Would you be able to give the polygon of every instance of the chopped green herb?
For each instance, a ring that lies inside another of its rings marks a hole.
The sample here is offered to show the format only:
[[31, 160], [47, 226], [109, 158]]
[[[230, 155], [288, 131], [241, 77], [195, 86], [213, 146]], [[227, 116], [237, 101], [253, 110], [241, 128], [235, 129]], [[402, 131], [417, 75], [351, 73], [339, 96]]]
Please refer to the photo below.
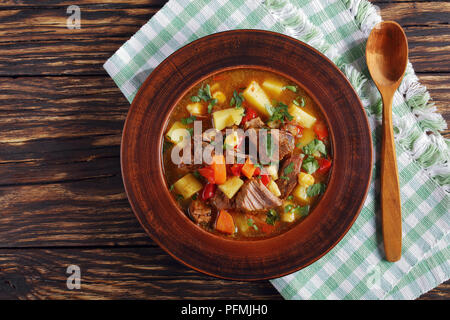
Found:
[[199, 102], [202, 100], [197, 96], [192, 96], [191, 99], [192, 102]]
[[294, 213], [297, 215], [304, 216], [308, 215], [309, 211], [309, 206], [307, 205], [305, 206], [296, 206], [294, 209]]
[[183, 201], [184, 199], [184, 197], [180, 194], [176, 194], [176, 200], [179, 201]]
[[290, 180], [290, 178], [286, 176], [280, 176], [281, 179], [286, 180]]
[[287, 200], [293, 200], [293, 195], [289, 195], [287, 198]]
[[201, 176], [198, 170], [195, 170], [195, 172], [194, 170], [192, 174], [197, 178], [200, 178]]
[[322, 183], [319, 183], [309, 186], [306, 192], [308, 197], [313, 197], [318, 195], [324, 192], [326, 187], [326, 185]]
[[194, 131], [194, 129], [193, 128], [188, 128], [185, 130], [187, 130], [192, 138]]
[[210, 112], [211, 114], [212, 108], [218, 101], [217, 99], [211, 99], [209, 103], [207, 109], [209, 114]]
[[258, 231], [258, 227], [254, 224], [254, 220], [251, 218], [250, 217], [247, 221], [248, 226], [255, 228], [253, 229], [257, 231]]
[[187, 118], [182, 118], [181, 120], [182, 124], [186, 125], [192, 123], [196, 120], [196, 116], [191, 116]]
[[286, 213], [291, 211], [293, 207], [293, 205], [289, 204], [284, 207], [284, 212], [286, 212]]
[[242, 93], [237, 93], [236, 89], [235, 91], [234, 89], [233, 96], [230, 101], [230, 106], [235, 106], [235, 108], [242, 108], [242, 104], [245, 99], [244, 98]]
[[172, 185], [174, 184], [170, 185], [169, 190], [170, 191], [172, 191], [174, 189], [174, 185]]
[[308, 156], [303, 162], [302, 167], [308, 174], [311, 174], [315, 172], [319, 167], [318, 161], [313, 157], [312, 156]]
[[293, 118], [293, 117], [288, 111], [288, 106], [285, 104], [279, 101], [275, 108], [272, 107], [272, 114], [270, 117], [269, 121], [280, 121], [284, 123], [285, 120], [291, 121]]
[[297, 86], [289, 85], [287, 86], [282, 87], [282, 90], [286, 90], [286, 89], [291, 91], [295, 93], [297, 92]]
[[292, 162], [285, 168], [284, 169], [284, 175], [288, 175], [289, 174], [293, 171], [294, 165], [294, 163]]
[[192, 197], [193, 200], [197, 200], [198, 196], [198, 194], [194, 194]]
[[297, 149], [301, 148], [301, 142], [299, 142], [295, 145], [297, 147], [295, 148], [299, 148]]
[[272, 209], [271, 209], [267, 212], [266, 217], [266, 223], [270, 225], [274, 225], [277, 220], [279, 220], [279, 216], [276, 210]]
[[303, 147], [303, 152], [308, 155], [312, 155], [313, 154], [317, 151], [321, 153], [325, 156], [327, 155], [326, 147], [324, 143], [321, 141], [317, 139], [312, 140], [310, 143]]
[[293, 103], [298, 106], [303, 107], [305, 106], [305, 101], [303, 97], [299, 96], [297, 98], [293, 100]]

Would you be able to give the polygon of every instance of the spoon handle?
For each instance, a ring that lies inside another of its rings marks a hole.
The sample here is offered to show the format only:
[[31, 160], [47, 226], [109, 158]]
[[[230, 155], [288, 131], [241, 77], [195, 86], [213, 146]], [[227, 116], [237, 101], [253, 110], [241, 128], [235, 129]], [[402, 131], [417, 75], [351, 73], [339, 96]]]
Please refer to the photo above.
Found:
[[385, 252], [387, 260], [393, 262], [398, 261], [401, 257], [402, 235], [401, 210], [401, 204], [397, 164], [392, 121], [392, 103], [395, 90], [394, 91], [383, 94], [383, 111], [382, 134], [381, 165], [381, 198], [382, 226]]

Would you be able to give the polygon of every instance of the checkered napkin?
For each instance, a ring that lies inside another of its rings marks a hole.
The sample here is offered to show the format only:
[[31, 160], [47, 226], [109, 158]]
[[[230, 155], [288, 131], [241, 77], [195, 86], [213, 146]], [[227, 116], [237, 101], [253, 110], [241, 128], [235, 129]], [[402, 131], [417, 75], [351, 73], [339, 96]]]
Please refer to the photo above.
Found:
[[340, 243], [321, 259], [303, 270], [271, 281], [285, 299], [413, 299], [449, 278], [450, 270], [449, 227], [450, 223], [449, 206], [450, 175], [449, 170], [449, 143], [437, 132], [445, 127], [445, 122], [435, 109], [425, 88], [421, 86], [410, 64], [394, 100], [394, 119], [398, 165], [401, 188], [403, 231], [403, 250], [402, 259], [395, 263], [385, 262], [379, 216], [379, 159], [381, 106], [380, 97], [370, 78], [365, 61], [364, 53], [366, 40], [371, 29], [381, 19], [375, 7], [365, 0], [252, 0], [171, 0], [156, 14], [105, 63], [104, 67], [128, 100], [132, 101], [141, 84], [157, 65], [177, 49], [194, 40], [213, 33], [234, 29], [264, 29], [286, 34], [308, 43], [325, 54], [336, 63], [348, 78], [361, 98], [371, 125], [375, 153], [373, 177], [366, 201], [360, 214], [353, 226]]

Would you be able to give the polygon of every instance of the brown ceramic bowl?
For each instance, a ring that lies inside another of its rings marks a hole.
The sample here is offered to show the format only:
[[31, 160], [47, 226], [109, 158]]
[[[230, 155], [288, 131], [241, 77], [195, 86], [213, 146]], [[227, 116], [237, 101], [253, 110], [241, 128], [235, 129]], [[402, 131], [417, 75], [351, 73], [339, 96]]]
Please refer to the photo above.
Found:
[[[338, 243], [350, 228], [358, 215], [366, 196], [371, 176], [372, 164], [372, 151], [371, 136], [367, 119], [359, 98], [346, 78], [334, 64], [315, 49], [295, 39], [272, 32], [252, 30], [237, 30], [210, 35], [193, 42], [175, 52], [158, 66], [145, 81], [131, 105], [124, 128], [121, 149], [121, 164], [125, 189], [134, 212], [142, 226], [152, 239], [177, 260], [194, 269], [210, 275], [228, 279], [255, 280], [279, 277], [301, 269], [316, 261]], [[193, 86], [213, 74], [228, 69], [241, 67], [261, 68], [280, 74], [302, 86], [317, 103], [328, 122], [333, 152], [333, 168], [327, 189], [318, 204], [306, 219], [282, 234], [266, 239], [250, 241], [233, 240], [210, 233], [195, 225], [179, 208], [169, 193], [163, 174], [161, 156], [163, 137], [168, 117], [179, 99]]]

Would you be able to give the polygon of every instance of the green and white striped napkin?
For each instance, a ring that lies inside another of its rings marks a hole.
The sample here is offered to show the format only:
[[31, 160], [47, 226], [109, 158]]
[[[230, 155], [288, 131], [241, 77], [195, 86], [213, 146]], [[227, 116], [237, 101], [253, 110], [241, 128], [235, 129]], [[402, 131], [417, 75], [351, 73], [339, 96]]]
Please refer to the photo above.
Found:
[[371, 125], [375, 155], [373, 179], [363, 209], [352, 228], [339, 244], [320, 260], [302, 270], [271, 281], [285, 299], [413, 299], [449, 278], [450, 270], [449, 226], [450, 160], [449, 142], [437, 132], [447, 127], [445, 121], [436, 111], [425, 88], [418, 81], [410, 64], [394, 101], [394, 118], [398, 164], [401, 187], [403, 230], [403, 256], [398, 263], [385, 262], [379, 216], [379, 161], [381, 105], [380, 97], [370, 78], [365, 61], [364, 51], [367, 38], [374, 25], [381, 20], [374, 6], [365, 0], [252, 0], [171, 0], [156, 14], [105, 63], [104, 67], [126, 97], [131, 102], [140, 86], [153, 69], [169, 55], [182, 46], [196, 39], [209, 34], [232, 29], [265, 29], [289, 35], [313, 46], [333, 60], [348, 78], [361, 98]]

